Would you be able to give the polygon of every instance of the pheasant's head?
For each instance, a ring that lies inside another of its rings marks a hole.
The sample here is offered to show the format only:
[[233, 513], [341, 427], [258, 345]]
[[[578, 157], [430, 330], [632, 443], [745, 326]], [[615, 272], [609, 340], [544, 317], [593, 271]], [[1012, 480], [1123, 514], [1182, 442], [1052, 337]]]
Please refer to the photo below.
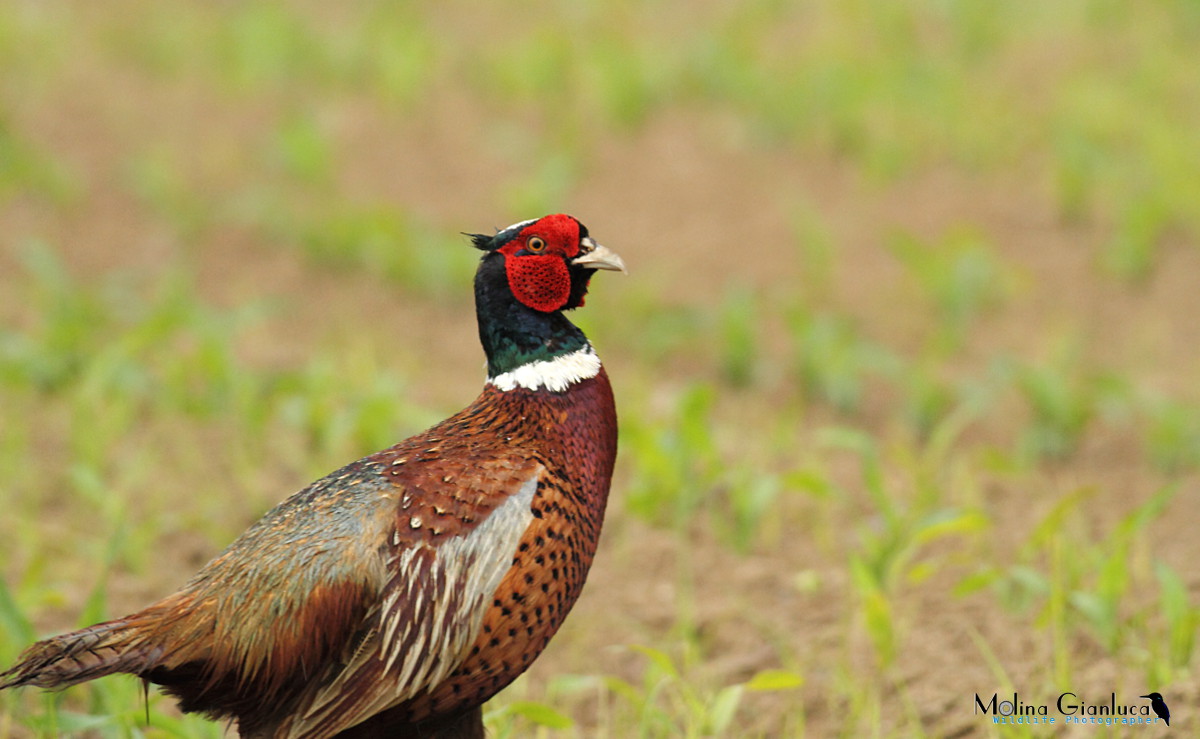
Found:
[[481, 275], [494, 269], [494, 260], [501, 260], [508, 290], [518, 302], [536, 311], [547, 313], [575, 308], [583, 305], [590, 278], [598, 268], [625, 272], [625, 266], [620, 256], [591, 239], [586, 227], [573, 217], [565, 214], [555, 214], [511, 225], [492, 236], [471, 234], [475, 246], [488, 253], [481, 268]]

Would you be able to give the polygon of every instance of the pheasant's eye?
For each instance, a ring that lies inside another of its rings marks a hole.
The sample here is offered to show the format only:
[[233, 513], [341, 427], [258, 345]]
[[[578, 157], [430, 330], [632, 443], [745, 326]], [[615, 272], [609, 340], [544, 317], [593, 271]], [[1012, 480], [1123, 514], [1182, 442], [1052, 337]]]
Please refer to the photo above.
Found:
[[529, 238], [526, 244], [526, 249], [531, 252], [538, 253], [542, 252], [545, 248], [546, 244], [542, 238], [536, 236]]

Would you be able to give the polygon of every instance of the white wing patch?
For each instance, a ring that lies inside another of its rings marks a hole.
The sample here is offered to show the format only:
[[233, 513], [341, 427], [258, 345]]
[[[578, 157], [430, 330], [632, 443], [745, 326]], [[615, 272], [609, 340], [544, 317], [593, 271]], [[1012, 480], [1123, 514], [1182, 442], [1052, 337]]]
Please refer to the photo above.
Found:
[[539, 465], [535, 473], [473, 530], [433, 546], [423, 543], [400, 549], [388, 567], [393, 576], [378, 614], [376, 627], [333, 680], [317, 692], [295, 718], [276, 735], [296, 739], [332, 735], [419, 694], [440, 683], [461, 664], [482, 630], [482, 621], [506, 572], [510, 569], [521, 538], [533, 518], [531, 504], [544, 469]]
[[[504, 575], [510, 568], [520, 540], [532, 519], [531, 503], [540, 476], [540, 472], [524, 483], [518, 492], [491, 513], [484, 522], [466, 535], [454, 537], [437, 548], [435, 557], [429, 565], [429, 577], [451, 591], [437, 603], [424, 604], [425, 589], [418, 589], [413, 611], [421, 614], [423, 605], [434, 611], [429, 619], [414, 620], [404, 618], [407, 609], [401, 602], [402, 593], [396, 590], [386, 599], [383, 607], [385, 672], [392, 673], [393, 666], [400, 663], [398, 684], [431, 686], [439, 683], [458, 665], [478, 636], [483, 615]], [[421, 547], [402, 551], [397, 564], [397, 571], [412, 571], [414, 558], [419, 555]], [[429, 659], [435, 652], [440, 659]]]
[[525, 364], [489, 379], [488, 383], [503, 391], [511, 391], [519, 387], [534, 391], [544, 388], [552, 392], [562, 392], [578, 382], [598, 376], [602, 363], [589, 343], [582, 348], [572, 353], [556, 357], [550, 360], [539, 360]]

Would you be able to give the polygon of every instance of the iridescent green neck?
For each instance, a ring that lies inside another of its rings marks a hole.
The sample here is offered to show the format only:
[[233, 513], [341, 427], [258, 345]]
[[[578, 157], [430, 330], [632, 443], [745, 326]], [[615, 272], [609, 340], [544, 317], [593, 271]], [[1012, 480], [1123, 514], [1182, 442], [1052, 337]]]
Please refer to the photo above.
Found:
[[[589, 345], [586, 336], [559, 311], [547, 313], [535, 310], [518, 302], [507, 288], [506, 283], [489, 278], [491, 270], [481, 267], [476, 283], [476, 302], [479, 336], [487, 357], [489, 379], [534, 362], [548, 361], [578, 352]], [[501, 267], [502, 280], [502, 260], [495, 260]]]
[[481, 320], [480, 335], [486, 353], [489, 379], [536, 362], [547, 362], [580, 352], [588, 347], [588, 341], [582, 332], [559, 314], [555, 314], [561, 319], [560, 325], [547, 325], [548, 331], [515, 331], [506, 326], [489, 325]]

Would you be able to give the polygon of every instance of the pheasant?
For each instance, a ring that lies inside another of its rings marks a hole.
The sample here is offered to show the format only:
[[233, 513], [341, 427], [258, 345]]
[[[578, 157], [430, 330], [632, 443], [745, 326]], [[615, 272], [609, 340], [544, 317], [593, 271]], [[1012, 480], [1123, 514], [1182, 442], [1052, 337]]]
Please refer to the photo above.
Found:
[[181, 709], [235, 722], [241, 736], [297, 739], [376, 737], [483, 737], [482, 704], [524, 672], [550, 641], [580, 594], [598, 544], [616, 453], [616, 413], [609, 379], [588, 339], [562, 312], [583, 305], [590, 279], [598, 269], [626, 271], [620, 256], [594, 241], [577, 219], [560, 213], [515, 224], [492, 235], [468, 234], [483, 253], [474, 282], [479, 334], [488, 362], [484, 391], [468, 407], [423, 433], [343, 467], [284, 500], [199, 571], [181, 590], [133, 614], [36, 643], [0, 679], [0, 687], [60, 688], [114, 673], [130, 673], [157, 684], [179, 700]]

